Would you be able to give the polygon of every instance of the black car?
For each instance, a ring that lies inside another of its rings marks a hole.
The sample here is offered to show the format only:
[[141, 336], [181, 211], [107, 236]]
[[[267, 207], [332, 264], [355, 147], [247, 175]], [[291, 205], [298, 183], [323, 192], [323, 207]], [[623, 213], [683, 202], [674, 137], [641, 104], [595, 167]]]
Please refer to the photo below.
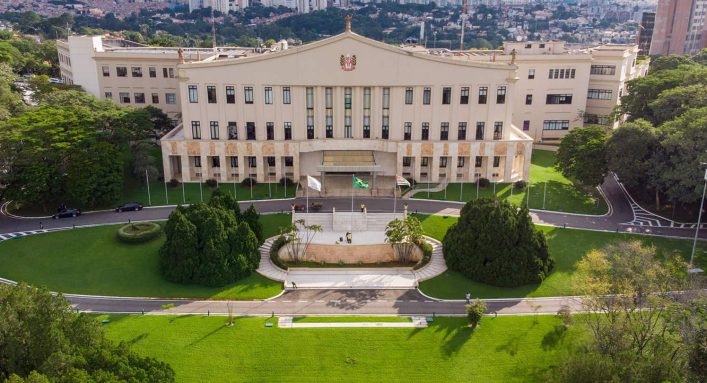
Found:
[[133, 211], [143, 210], [143, 206], [141, 203], [135, 202], [129, 202], [131, 203], [126, 203], [120, 206], [115, 209], [116, 212]]
[[81, 211], [79, 209], [73, 208], [64, 208], [59, 210], [51, 217], [54, 219], [73, 217], [76, 217], [81, 215]]

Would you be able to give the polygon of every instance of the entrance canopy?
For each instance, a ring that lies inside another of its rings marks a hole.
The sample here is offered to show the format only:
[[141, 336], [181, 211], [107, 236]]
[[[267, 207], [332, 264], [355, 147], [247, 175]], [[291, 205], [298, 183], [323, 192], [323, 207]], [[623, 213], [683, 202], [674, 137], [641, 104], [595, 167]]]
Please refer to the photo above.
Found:
[[318, 166], [320, 171], [329, 172], [344, 172], [348, 173], [365, 172], [376, 172], [380, 171], [380, 165], [376, 165], [373, 151], [357, 151], [353, 150], [349, 151], [343, 150], [345, 151], [324, 151], [322, 165]]

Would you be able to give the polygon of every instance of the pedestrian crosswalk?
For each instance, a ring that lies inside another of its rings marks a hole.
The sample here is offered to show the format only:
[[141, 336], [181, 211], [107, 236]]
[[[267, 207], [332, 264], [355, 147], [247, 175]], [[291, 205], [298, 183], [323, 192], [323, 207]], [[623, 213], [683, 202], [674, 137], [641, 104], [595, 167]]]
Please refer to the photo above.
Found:
[[[683, 223], [671, 220], [660, 216], [646, 210], [632, 200], [629, 200], [634, 218], [627, 224], [629, 225], [645, 227], [661, 227], [680, 228], [695, 229], [697, 225], [696, 223]], [[700, 228], [707, 228], [707, 223], [701, 223]]]
[[34, 230], [24, 231], [9, 233], [4, 233], [0, 234], [0, 242], [7, 240], [18, 238], [30, 235], [45, 233], [55, 231], [64, 230], [64, 228], [56, 228], [54, 229], [46, 229]]

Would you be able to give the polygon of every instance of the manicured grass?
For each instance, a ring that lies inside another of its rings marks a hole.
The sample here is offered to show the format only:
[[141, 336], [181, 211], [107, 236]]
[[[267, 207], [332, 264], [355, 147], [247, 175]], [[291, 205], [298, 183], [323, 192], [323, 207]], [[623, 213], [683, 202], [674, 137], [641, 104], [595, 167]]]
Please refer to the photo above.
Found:
[[376, 316], [368, 317], [362, 316], [326, 317], [308, 316], [306, 317], [297, 317], [293, 318], [293, 322], [304, 323], [340, 323], [363, 322], [411, 322], [411, 317], [383, 316]]
[[[467, 327], [465, 319], [439, 317], [425, 329], [384, 328], [285, 329], [264, 327], [267, 318], [237, 318], [233, 327], [224, 326], [226, 317], [111, 316], [104, 328], [109, 339], [126, 342], [138, 353], [167, 362], [174, 368], [178, 382], [477, 382], [544, 382], [550, 368], [586, 335], [578, 324], [565, 332], [555, 316], [538, 316], [536, 324], [533, 317], [485, 317], [475, 331]], [[98, 316], [99, 321], [108, 316]]]
[[[23, 281], [61, 292], [104, 295], [195, 298], [261, 299], [277, 295], [282, 289], [282, 284], [263, 277], [256, 273], [231, 285], [215, 288], [176, 284], [167, 281], [160, 275], [158, 250], [164, 241], [164, 236], [144, 244], [127, 244], [117, 241], [116, 234], [119, 225], [79, 229], [29, 236], [0, 243], [0, 276], [17, 281]], [[275, 235], [281, 227], [289, 224], [290, 216], [285, 214], [261, 215], [265, 237]]]
[[[472, 281], [453, 271], [448, 271], [439, 276], [421, 283], [420, 288], [424, 293], [437, 298], [463, 299], [466, 292], [470, 291], [473, 297], [487, 298], [516, 297], [537, 297], [574, 295], [572, 288], [572, 281], [577, 262], [590, 250], [600, 248], [610, 243], [623, 240], [641, 240], [644, 244], [655, 246], [659, 256], [663, 257], [669, 254], [677, 253], [685, 259], [689, 259], [692, 241], [685, 239], [676, 239], [616, 233], [610, 233], [540, 226], [536, 226], [545, 233], [548, 242], [549, 250], [555, 261], [553, 272], [539, 285], [529, 285], [513, 288], [502, 288]], [[417, 216], [421, 219], [426, 235], [442, 240], [448, 228], [458, 220], [454, 217], [428, 216]], [[696, 264], [704, 268], [707, 258], [707, 243], [700, 242], [696, 254]]]
[[[542, 150], [533, 150], [533, 155], [531, 163], [529, 207], [533, 209], [541, 209], [586, 214], [603, 214], [607, 212], [607, 205], [601, 196], [594, 190], [590, 193], [578, 189], [554, 167], [555, 157], [555, 152]], [[467, 201], [482, 197], [490, 198], [494, 197], [506, 199], [513, 204], [519, 205], [528, 203], [527, 189], [523, 191], [511, 190], [513, 185], [506, 183], [491, 184], [486, 188], [477, 188], [477, 183], [453, 183], [448, 185], [446, 191], [416, 194], [413, 198], [419, 198], [458, 201]]]

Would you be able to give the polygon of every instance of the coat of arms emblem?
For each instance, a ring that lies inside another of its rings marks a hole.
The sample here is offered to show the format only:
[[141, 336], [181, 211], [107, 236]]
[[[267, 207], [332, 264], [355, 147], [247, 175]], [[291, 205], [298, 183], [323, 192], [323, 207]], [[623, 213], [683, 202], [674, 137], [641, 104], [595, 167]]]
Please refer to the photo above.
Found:
[[352, 55], [348, 54], [344, 55], [342, 54], [340, 57], [340, 61], [341, 69], [344, 71], [352, 71], [355, 69], [356, 63], [356, 55]]

